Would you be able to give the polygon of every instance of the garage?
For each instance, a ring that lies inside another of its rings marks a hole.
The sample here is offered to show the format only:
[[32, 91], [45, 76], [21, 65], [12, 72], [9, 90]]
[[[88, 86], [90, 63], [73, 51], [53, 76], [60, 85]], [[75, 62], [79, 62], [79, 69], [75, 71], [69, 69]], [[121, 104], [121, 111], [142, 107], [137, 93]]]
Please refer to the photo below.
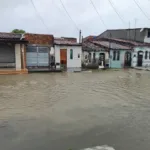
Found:
[[35, 68], [33, 67], [41, 68], [39, 67], [45, 68], [49, 67], [49, 60], [50, 48], [47, 46], [27, 46], [26, 55], [27, 67], [30, 68]]
[[15, 68], [16, 64], [15, 66], [15, 46], [13, 44], [1, 43], [0, 44], [0, 68]]

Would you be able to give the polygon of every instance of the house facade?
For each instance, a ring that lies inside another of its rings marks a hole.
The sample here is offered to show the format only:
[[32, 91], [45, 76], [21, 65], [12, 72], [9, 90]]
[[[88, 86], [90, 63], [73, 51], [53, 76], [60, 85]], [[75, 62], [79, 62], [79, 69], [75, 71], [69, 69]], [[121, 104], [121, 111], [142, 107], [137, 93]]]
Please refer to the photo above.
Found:
[[132, 50], [116, 49], [111, 49], [110, 52], [110, 61], [109, 59], [110, 68], [114, 68], [118, 69], [122, 68], [131, 67], [132, 65]]
[[108, 47], [106, 47], [98, 43], [95, 42], [98, 42], [94, 40], [90, 38], [91, 39], [88, 39], [86, 38], [83, 43], [82, 46], [83, 53], [82, 58], [82, 63], [83, 67], [88, 68], [95, 69], [93, 68], [97, 69], [100, 68], [100, 69], [104, 68], [108, 68], [109, 66], [109, 52]]
[[132, 54], [132, 59], [133, 57], [132, 63], [132, 67], [150, 67], [150, 46], [138, 46], [134, 47], [134, 50]]
[[63, 38], [61, 40], [55, 39], [54, 46], [55, 59], [56, 69], [61, 69], [73, 72], [76, 71], [80, 71], [82, 70], [81, 65], [82, 49], [82, 45], [75, 42], [76, 41], [71, 41]]
[[38, 71], [44, 70], [50, 70], [52, 66], [51, 66], [53, 59], [50, 54], [51, 49], [52, 45], [53, 47], [54, 41], [53, 35], [38, 34], [34, 34], [29, 33], [25, 34], [25, 38], [28, 42], [26, 53], [26, 59], [27, 67], [29, 71], [34, 71], [34, 70]]
[[27, 42], [24, 38], [24, 36], [20, 34], [6, 33], [0, 33], [0, 74], [27, 74], [28, 72], [28, 71], [26, 67], [26, 46]]

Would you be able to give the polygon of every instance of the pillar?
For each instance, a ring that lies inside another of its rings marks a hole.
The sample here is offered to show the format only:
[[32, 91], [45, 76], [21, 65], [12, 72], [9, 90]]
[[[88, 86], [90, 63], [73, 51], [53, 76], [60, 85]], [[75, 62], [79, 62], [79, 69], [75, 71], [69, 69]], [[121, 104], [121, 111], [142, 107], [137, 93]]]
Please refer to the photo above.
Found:
[[16, 66], [16, 70], [21, 70], [21, 49], [20, 44], [15, 44], [15, 58]]

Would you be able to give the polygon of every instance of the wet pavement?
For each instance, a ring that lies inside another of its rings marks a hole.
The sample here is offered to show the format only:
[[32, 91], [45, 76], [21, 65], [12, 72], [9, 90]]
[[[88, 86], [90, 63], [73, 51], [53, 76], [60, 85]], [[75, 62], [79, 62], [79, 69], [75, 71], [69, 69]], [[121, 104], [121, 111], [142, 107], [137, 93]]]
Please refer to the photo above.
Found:
[[116, 71], [108, 70], [110, 71], [73, 73], [44, 73], [24, 75], [0, 76], [0, 140], [1, 150], [78, 150], [86, 148], [104, 145], [108, 145], [112, 147], [116, 150], [149, 150], [150, 144], [150, 72], [135, 70], [122, 70]]

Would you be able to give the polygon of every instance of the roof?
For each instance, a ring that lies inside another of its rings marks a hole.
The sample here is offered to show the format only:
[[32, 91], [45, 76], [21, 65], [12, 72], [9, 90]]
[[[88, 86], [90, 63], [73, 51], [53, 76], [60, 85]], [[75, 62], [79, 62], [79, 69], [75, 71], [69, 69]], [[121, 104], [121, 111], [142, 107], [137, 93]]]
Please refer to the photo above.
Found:
[[77, 42], [76, 38], [54, 38], [54, 44], [57, 45], [61, 45], [74, 46], [82, 46], [82, 44], [77, 43]]
[[84, 42], [82, 43], [82, 47], [83, 51], [104, 51], [104, 49], [105, 47], [100, 46], [102, 45], [97, 45], [89, 41]]
[[136, 41], [140, 42], [144, 42], [145, 34], [144, 30], [146, 29], [150, 29], [150, 28], [136, 28], [134, 29], [121, 29], [107, 30], [98, 36], [97, 38], [113, 38], [122, 39]]
[[106, 38], [103, 38], [98, 40], [104, 40], [108, 41], [112, 43], [113, 42], [123, 45], [132, 47], [139, 46], [148, 46], [149, 48], [150, 44], [150, 43], [146, 43], [134, 41], [125, 40], [121, 39], [111, 38], [110, 39]]
[[8, 33], [6, 33], [0, 32], [0, 42], [12, 42], [16, 43], [25, 42], [27, 43], [26, 39], [25, 41], [23, 36], [22, 35], [22, 34]]
[[6, 33], [0, 32], [0, 39], [20, 39], [22, 35], [22, 34], [8, 33]]
[[131, 46], [127, 46], [120, 44], [116, 43], [116, 42], [102, 41], [93, 41], [94, 44], [100, 45], [104, 47], [112, 49], [125, 50], [131, 50], [132, 49]]

